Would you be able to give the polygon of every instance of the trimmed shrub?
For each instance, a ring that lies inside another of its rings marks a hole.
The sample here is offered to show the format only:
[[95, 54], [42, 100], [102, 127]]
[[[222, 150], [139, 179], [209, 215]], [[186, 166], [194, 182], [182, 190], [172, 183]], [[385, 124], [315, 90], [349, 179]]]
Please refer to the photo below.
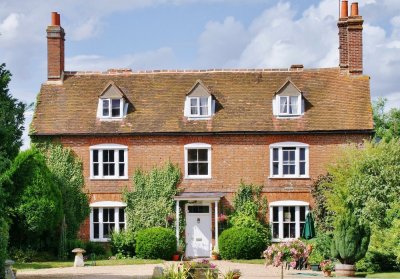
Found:
[[233, 227], [248, 228], [254, 229], [260, 235], [264, 242], [264, 246], [267, 247], [271, 244], [271, 235], [269, 227], [264, 226], [258, 219], [240, 213], [236, 215], [233, 215], [230, 221]]
[[219, 246], [220, 254], [223, 259], [251, 259], [260, 258], [261, 254], [266, 247], [265, 242], [260, 234], [256, 230], [249, 228], [233, 227], [226, 230], [220, 235], [219, 240]]
[[131, 257], [135, 255], [135, 238], [133, 233], [128, 231], [122, 231], [120, 232], [115, 232], [112, 234], [111, 241], [111, 250], [113, 255], [123, 256], [127, 257]]
[[152, 227], [154, 228], [145, 229], [138, 232], [136, 239], [136, 254], [138, 258], [151, 259], [158, 259], [171, 260], [172, 256], [177, 250], [177, 241], [174, 232], [170, 229], [159, 227]]

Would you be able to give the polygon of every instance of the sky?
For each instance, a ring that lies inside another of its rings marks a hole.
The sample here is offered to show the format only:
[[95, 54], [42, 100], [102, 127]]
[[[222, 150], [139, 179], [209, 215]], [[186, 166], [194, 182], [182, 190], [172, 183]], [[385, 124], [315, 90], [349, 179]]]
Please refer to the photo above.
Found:
[[[47, 51], [46, 28], [51, 22], [51, 11], [61, 13], [61, 24], [66, 32], [65, 51], [65, 69], [69, 71], [83, 70], [94, 71], [104, 71], [110, 68], [130, 68], [134, 70], [171, 69], [260, 68], [287, 68], [294, 64], [303, 64], [306, 68], [329, 67], [338, 67], [338, 35], [337, 22], [339, 10], [339, 0], [115, 0], [70, 0], [66, 1], [44, 0], [0, 0], [0, 63], [5, 63], [13, 75], [9, 88], [12, 95], [28, 104], [34, 102], [42, 84], [47, 78]], [[396, 0], [359, 0], [360, 12], [364, 19], [363, 41], [364, 45], [364, 74], [371, 76], [371, 94], [374, 101], [380, 96], [388, 99], [388, 107], [400, 107], [400, 1]], [[32, 119], [32, 110], [26, 113], [26, 128]], [[28, 146], [27, 128], [24, 135], [24, 149]]]

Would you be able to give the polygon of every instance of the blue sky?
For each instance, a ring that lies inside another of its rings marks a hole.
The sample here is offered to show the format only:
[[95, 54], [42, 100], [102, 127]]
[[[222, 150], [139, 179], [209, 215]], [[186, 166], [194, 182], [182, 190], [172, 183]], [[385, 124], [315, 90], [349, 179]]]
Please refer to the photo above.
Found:
[[[303, 64], [307, 67], [334, 67], [338, 65], [338, 39], [337, 34], [338, 0], [283, 0], [279, 1], [265, 0], [87, 0], [52, 1], [48, 0], [1, 0], [0, 5], [0, 62], [5, 62], [14, 76], [9, 88], [15, 97], [29, 103], [34, 101], [42, 83], [46, 80], [46, 28], [50, 21], [50, 13], [55, 10], [61, 14], [61, 23], [66, 32], [66, 70], [106, 70], [110, 68], [157, 69], [242, 68], [286, 68], [293, 64]], [[388, 98], [390, 107], [400, 107], [400, 88], [398, 81], [400, 74], [400, 0], [360, 0], [360, 13], [364, 18], [364, 73], [371, 76], [371, 94], [375, 100], [379, 95]], [[31, 118], [31, 113], [27, 112], [27, 123]]]

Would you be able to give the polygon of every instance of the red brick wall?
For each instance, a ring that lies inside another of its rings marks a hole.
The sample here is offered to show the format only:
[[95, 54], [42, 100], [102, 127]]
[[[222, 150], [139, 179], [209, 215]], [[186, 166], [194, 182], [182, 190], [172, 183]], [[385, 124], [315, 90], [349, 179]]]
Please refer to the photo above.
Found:
[[[365, 135], [279, 135], [275, 136], [237, 135], [229, 136], [168, 136], [134, 137], [127, 136], [113, 137], [64, 137], [60, 139], [63, 145], [71, 147], [83, 162], [86, 190], [90, 197], [90, 202], [101, 201], [120, 201], [123, 188], [132, 186], [132, 177], [135, 169], [140, 168], [147, 171], [156, 166], [164, 165], [168, 160], [179, 165], [184, 173], [184, 145], [191, 143], [206, 143], [211, 144], [212, 169], [211, 174], [213, 179], [195, 180], [182, 179], [179, 187], [189, 192], [225, 192], [228, 202], [232, 200], [233, 194], [238, 188], [241, 181], [265, 186], [263, 190], [269, 202], [281, 200], [299, 200], [313, 203], [310, 192], [310, 188], [316, 178], [322, 174], [326, 174], [327, 165], [336, 159], [341, 148], [351, 142], [361, 143]], [[286, 141], [293, 141], [309, 144], [309, 179], [269, 179], [270, 168], [269, 151], [269, 144]], [[90, 180], [90, 155], [89, 146], [106, 143], [128, 145], [128, 180]], [[81, 231], [88, 231], [88, 222]]]

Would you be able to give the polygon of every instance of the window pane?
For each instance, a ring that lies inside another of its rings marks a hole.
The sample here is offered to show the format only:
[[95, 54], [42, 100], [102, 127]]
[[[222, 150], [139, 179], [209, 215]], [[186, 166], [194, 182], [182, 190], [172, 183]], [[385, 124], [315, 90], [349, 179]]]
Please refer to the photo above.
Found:
[[290, 238], [295, 238], [295, 223], [290, 223]]
[[124, 150], [119, 150], [119, 162], [124, 162]]
[[300, 148], [300, 160], [303, 161], [305, 160], [305, 148]]
[[93, 208], [93, 222], [99, 222], [99, 209], [95, 208], [94, 210]]
[[197, 161], [197, 149], [188, 149], [188, 160], [189, 162], [196, 161]]
[[200, 115], [208, 115], [208, 107], [200, 107]]
[[125, 165], [124, 163], [120, 163], [119, 166], [119, 176], [125, 176]]
[[273, 175], [278, 175], [279, 173], [279, 163], [278, 162], [274, 162], [273, 165]]
[[112, 209], [109, 209], [109, 222], [113, 222], [115, 221], [115, 217], [114, 208], [110, 208]]
[[208, 163], [199, 163], [198, 166], [199, 173], [197, 174], [202, 175], [208, 175]]
[[207, 106], [208, 106], [208, 98], [206, 97], [204, 98], [200, 98], [200, 106], [204, 106], [202, 107]]
[[108, 151], [110, 150], [103, 150], [103, 162], [108, 162], [109, 161], [109, 157], [108, 154], [109, 154]]
[[274, 207], [272, 208], [273, 212], [273, 220], [271, 221], [275, 222], [278, 222], [279, 220], [279, 207]]
[[290, 174], [289, 171], [289, 166], [287, 165], [283, 165], [283, 174], [285, 175]]
[[289, 234], [290, 236], [289, 232], [290, 226], [289, 228], [290, 224], [289, 223], [285, 223], [283, 224], [284, 230], [283, 237], [285, 238], [289, 238]]
[[117, 100], [112, 100], [112, 117], [120, 117], [120, 101], [119, 99]]
[[103, 211], [103, 222], [108, 222], [108, 209], [104, 208]]
[[93, 153], [93, 162], [98, 162], [98, 155], [99, 151], [98, 150], [94, 150], [92, 151]]
[[110, 175], [109, 170], [109, 164], [103, 164], [103, 175], [106, 176]]
[[287, 97], [285, 97], [281, 96], [280, 99], [280, 113], [287, 113]]
[[289, 114], [297, 114], [298, 112], [298, 97], [296, 96], [291, 96], [290, 99], [290, 103]]
[[273, 223], [273, 238], [279, 238], [279, 223]]
[[304, 223], [300, 223], [300, 235], [302, 232], [304, 227]]
[[198, 113], [198, 108], [196, 107], [191, 107], [191, 114], [193, 115], [197, 115]]
[[305, 208], [304, 206], [300, 206], [300, 221], [303, 222], [305, 221], [305, 216], [306, 218], [305, 213]]
[[283, 151], [283, 159], [284, 161], [288, 161], [289, 159], [289, 151], [285, 149]]
[[123, 222], [125, 222], [124, 209], [125, 208], [119, 208], [119, 222], [125, 223]]
[[295, 150], [291, 150], [290, 152], [289, 150], [289, 160], [293, 162], [295, 161]]
[[189, 163], [188, 166], [188, 175], [196, 175], [198, 174], [197, 169], [197, 163]]
[[99, 164], [98, 163], [94, 163], [93, 166], [93, 174], [94, 176], [98, 176], [99, 174]]
[[277, 148], [273, 148], [273, 161], [279, 161], [279, 149]]
[[109, 154], [109, 162], [114, 162], [115, 161], [114, 158], [114, 150], [108, 150]]
[[109, 100], [103, 100], [102, 102], [103, 112], [103, 116], [109, 116]]
[[305, 162], [300, 162], [300, 175], [305, 175]]
[[284, 222], [289, 222], [291, 218], [291, 215], [289, 207], [283, 207], [283, 214]]
[[188, 206], [188, 212], [191, 213], [209, 213], [209, 206]]
[[198, 161], [208, 161], [208, 150], [206, 149], [198, 149]]
[[119, 223], [119, 230], [121, 231], [125, 230], [125, 224], [123, 223]]
[[197, 98], [192, 98], [191, 97], [190, 102], [191, 107], [197, 107]]
[[295, 222], [295, 207], [290, 207], [290, 213], [291, 215], [290, 220], [293, 222]]
[[289, 174], [294, 175], [295, 173], [295, 165], [290, 165], [289, 168]]
[[114, 176], [115, 174], [115, 165], [113, 164], [109, 164], [109, 174], [110, 176]]
[[93, 237], [96, 239], [100, 238], [99, 237], [99, 224], [97, 223], [95, 224], [93, 224], [93, 230], [94, 228]]

